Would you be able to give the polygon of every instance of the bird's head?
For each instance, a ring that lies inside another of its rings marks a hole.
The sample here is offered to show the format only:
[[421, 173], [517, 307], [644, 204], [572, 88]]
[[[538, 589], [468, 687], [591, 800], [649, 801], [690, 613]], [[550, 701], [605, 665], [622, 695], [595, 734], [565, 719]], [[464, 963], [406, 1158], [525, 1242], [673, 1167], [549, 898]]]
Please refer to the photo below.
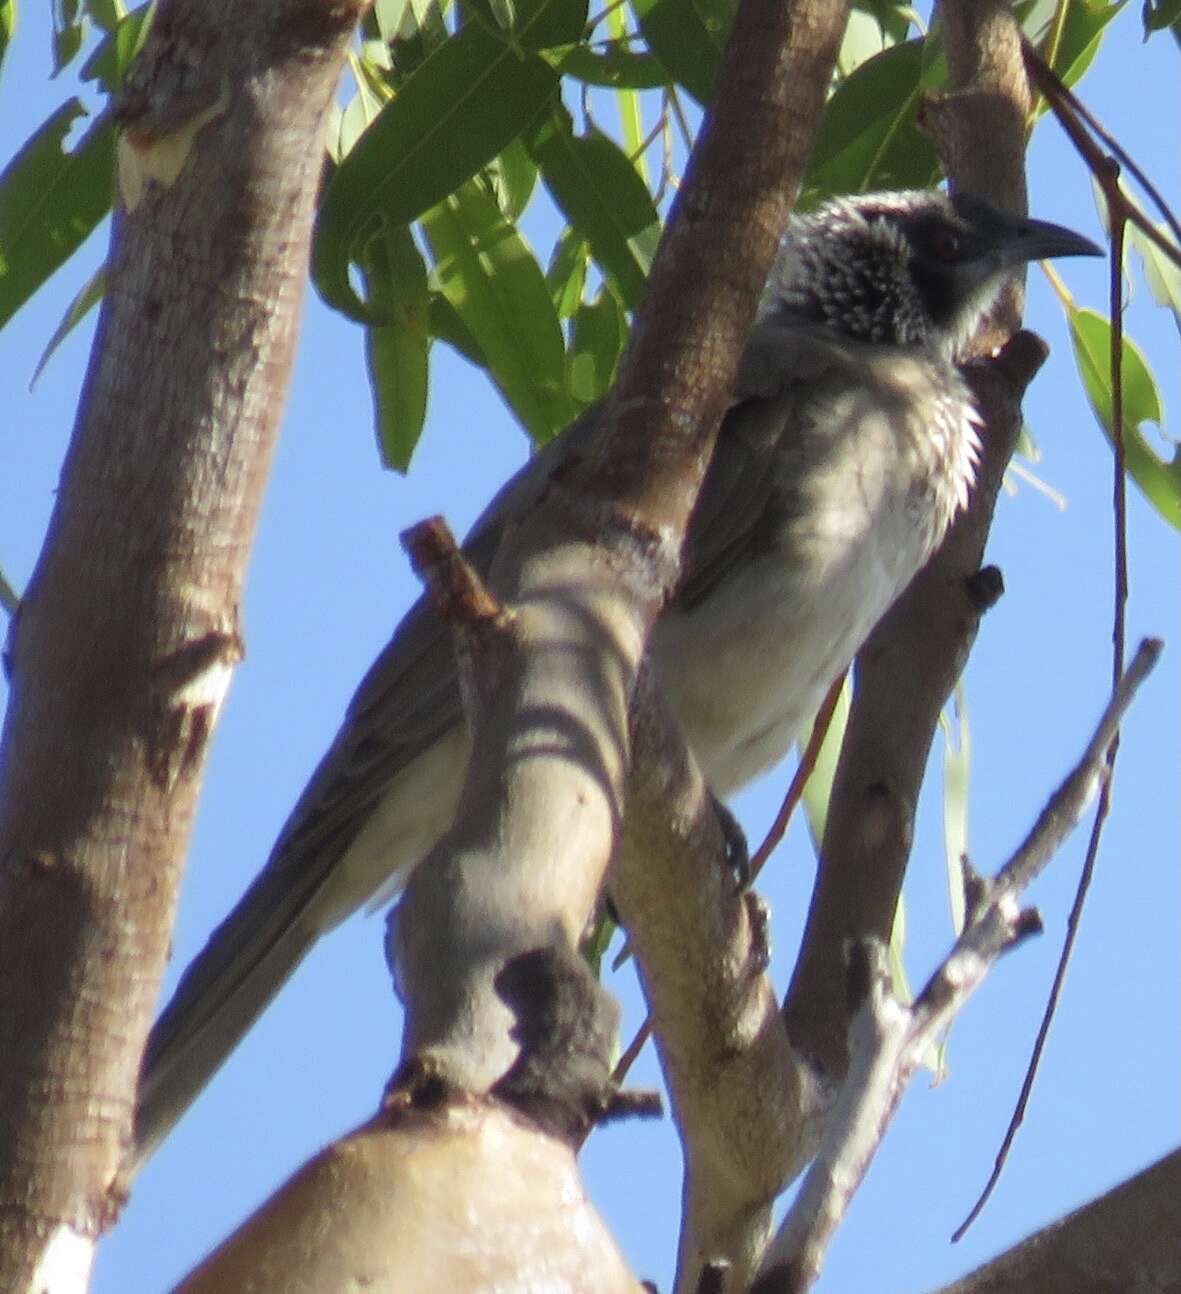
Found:
[[1010, 215], [973, 196], [921, 190], [879, 193], [836, 199], [792, 220], [764, 291], [760, 315], [819, 324], [841, 334], [876, 343], [932, 347], [950, 357], [965, 343], [1003, 285], [1007, 272], [1032, 260], [1077, 255], [1103, 255], [1099, 246], [1061, 226]]

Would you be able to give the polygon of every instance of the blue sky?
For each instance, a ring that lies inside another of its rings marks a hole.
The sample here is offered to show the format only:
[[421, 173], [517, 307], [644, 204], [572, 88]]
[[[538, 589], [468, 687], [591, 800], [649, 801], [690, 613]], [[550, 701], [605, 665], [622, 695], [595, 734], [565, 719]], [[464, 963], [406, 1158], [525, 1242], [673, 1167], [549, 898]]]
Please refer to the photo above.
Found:
[[[993, 1203], [961, 1246], [947, 1243], [993, 1163], [1047, 990], [1086, 842], [1079, 831], [1032, 892], [1047, 933], [1002, 962], [951, 1034], [949, 1079], [935, 1089], [920, 1074], [832, 1249], [820, 1287], [920, 1290], [947, 1280], [1168, 1151], [1178, 1142], [1179, 956], [1177, 541], [1132, 488], [1129, 512], [1131, 568], [1130, 641], [1147, 632], [1169, 639], [1167, 653], [1125, 726], [1112, 814], [1074, 965], [1026, 1123]], [[406, 524], [440, 511], [461, 531], [526, 452], [525, 439], [479, 374], [437, 348], [427, 434], [407, 480], [379, 470], [359, 332], [312, 297], [243, 607], [247, 648], [216, 738], [192, 847], [167, 989], [246, 885], [338, 724], [353, 687], [418, 590], [396, 539]], [[1042, 457], [1035, 470], [1068, 500], [1064, 512], [1026, 484], [1001, 501], [987, 558], [1003, 567], [1008, 591], [986, 620], [965, 679], [973, 745], [969, 847], [977, 867], [990, 872], [1003, 862], [1081, 748], [1105, 697], [1110, 673], [1112, 551], [1110, 455], [1079, 390], [1060, 309], [1036, 270], [1026, 319], [1054, 348], [1025, 405]], [[382, 921], [361, 916], [323, 942], [139, 1179], [121, 1223], [101, 1247], [93, 1289], [102, 1294], [165, 1289], [310, 1153], [371, 1113], [399, 1051], [399, 1016], [381, 954]], [[66, 304], [105, 254], [106, 227], [0, 335], [10, 412], [0, 433], [0, 566], [19, 589], [29, 576], [44, 529], [92, 334], [92, 324], [71, 337], [30, 395], [27, 382]], [[668, 1286], [675, 1249], [681, 1161], [669, 1120], [598, 1132], [582, 1155], [589, 1187], [638, 1273]], [[1082, 92], [1176, 205], [1178, 199], [1177, 48], [1164, 36], [1141, 47], [1137, 8], [1126, 8]], [[907, 888], [910, 975], [920, 983], [950, 943], [941, 822], [941, 742], [936, 739]], [[49, 81], [47, 22], [29, 5], [0, 81], [6, 156], [73, 88]], [[1030, 155], [1031, 212], [1100, 238], [1086, 173], [1051, 124], [1042, 124]], [[758, 884], [773, 909], [774, 975], [781, 988], [789, 973], [815, 864], [805, 832], [797, 826]], [[1168, 412], [1178, 409], [1176, 330], [1136, 280], [1128, 326], [1155, 364]], [[770, 822], [785, 780], [783, 769], [736, 802], [752, 840]], [[1104, 266], [1069, 261], [1061, 271], [1080, 303], [1106, 309]], [[613, 980], [633, 1027], [641, 1014], [630, 970]], [[638, 1085], [658, 1081], [650, 1050], [633, 1073]]]

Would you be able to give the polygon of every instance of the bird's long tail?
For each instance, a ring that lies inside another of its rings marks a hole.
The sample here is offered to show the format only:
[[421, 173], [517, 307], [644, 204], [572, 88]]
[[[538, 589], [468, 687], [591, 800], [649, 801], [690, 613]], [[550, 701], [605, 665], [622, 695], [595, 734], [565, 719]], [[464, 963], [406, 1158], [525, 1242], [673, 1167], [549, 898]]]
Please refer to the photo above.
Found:
[[162, 1141], [316, 941], [319, 931], [303, 918], [319, 887], [292, 886], [292, 877], [281, 868], [265, 868], [185, 972], [175, 992], [150, 1033], [141, 1072], [135, 1119], [135, 1164], [141, 1165]]

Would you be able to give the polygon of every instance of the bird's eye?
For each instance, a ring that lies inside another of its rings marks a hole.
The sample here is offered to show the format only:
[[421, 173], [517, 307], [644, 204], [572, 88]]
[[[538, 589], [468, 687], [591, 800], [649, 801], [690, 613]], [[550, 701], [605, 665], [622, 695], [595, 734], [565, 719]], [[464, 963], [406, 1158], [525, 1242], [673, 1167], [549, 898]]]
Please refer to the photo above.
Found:
[[937, 260], [948, 262], [955, 260], [961, 254], [962, 244], [960, 235], [954, 230], [945, 226], [940, 226], [931, 231], [928, 242], [930, 252]]

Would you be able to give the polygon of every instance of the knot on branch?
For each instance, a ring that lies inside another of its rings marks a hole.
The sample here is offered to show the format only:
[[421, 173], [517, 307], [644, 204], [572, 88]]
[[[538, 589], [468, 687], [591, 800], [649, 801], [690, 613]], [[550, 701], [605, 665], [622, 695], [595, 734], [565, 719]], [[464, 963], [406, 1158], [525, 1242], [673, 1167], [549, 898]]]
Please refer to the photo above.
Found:
[[517, 1018], [511, 1032], [521, 1051], [513, 1065], [492, 1088], [492, 1094], [515, 1108], [553, 1135], [572, 1145], [580, 1144], [594, 1124], [605, 1118], [654, 1113], [652, 1099], [648, 1094], [621, 1094], [611, 1077], [611, 1058], [618, 1025], [618, 1005], [598, 986], [585, 962], [573, 950], [544, 946], [517, 955], [507, 962], [495, 979], [495, 989]]

